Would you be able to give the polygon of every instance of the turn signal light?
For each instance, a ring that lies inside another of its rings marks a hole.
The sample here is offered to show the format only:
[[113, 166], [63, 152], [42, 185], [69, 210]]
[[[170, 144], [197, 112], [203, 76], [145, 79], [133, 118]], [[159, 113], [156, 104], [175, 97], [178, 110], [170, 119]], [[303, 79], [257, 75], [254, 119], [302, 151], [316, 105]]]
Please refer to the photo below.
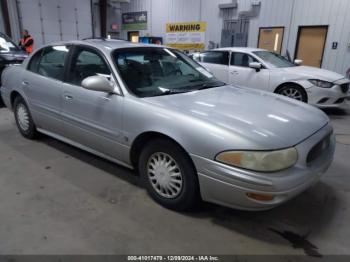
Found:
[[262, 201], [271, 201], [275, 198], [274, 197], [273, 195], [268, 195], [253, 193], [246, 193], [247, 197], [248, 197], [255, 200]]

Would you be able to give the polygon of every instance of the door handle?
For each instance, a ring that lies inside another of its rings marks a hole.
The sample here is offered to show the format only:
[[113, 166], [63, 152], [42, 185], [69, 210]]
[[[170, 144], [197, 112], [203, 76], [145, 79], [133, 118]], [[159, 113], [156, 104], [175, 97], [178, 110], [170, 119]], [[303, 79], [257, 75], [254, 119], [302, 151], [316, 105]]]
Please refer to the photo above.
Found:
[[73, 100], [73, 97], [69, 95], [66, 95], [64, 96], [65, 100]]
[[231, 71], [231, 74], [234, 74], [238, 75], [238, 71]]
[[27, 81], [22, 81], [22, 84], [26, 86], [28, 86], [30, 83]]
[[112, 99], [108, 98], [110, 97], [100, 96], [100, 99], [107, 101], [110, 101]]

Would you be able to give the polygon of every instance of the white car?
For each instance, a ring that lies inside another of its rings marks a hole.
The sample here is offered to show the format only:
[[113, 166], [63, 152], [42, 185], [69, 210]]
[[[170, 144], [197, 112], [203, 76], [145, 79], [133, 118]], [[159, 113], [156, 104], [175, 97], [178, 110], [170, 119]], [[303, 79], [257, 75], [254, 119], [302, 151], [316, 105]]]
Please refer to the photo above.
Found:
[[349, 79], [337, 73], [322, 69], [306, 66], [300, 66], [302, 60], [295, 60], [294, 64], [285, 58], [277, 54], [262, 49], [252, 48], [221, 48], [194, 54], [193, 53], [192, 57], [215, 75], [220, 80], [226, 83], [268, 91], [283, 95], [321, 107], [339, 107], [343, 106], [349, 96]]

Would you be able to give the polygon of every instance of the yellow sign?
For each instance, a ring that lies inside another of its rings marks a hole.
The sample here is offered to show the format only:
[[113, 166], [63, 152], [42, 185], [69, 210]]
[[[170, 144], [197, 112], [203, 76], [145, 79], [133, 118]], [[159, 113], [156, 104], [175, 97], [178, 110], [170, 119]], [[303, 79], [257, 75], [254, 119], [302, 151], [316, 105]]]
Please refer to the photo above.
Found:
[[172, 44], [165, 44], [168, 46], [172, 48], [183, 50], [201, 50], [205, 49], [205, 45], [204, 43], [200, 43], [196, 44], [197, 43], [191, 44], [184, 44], [178, 43], [174, 43]]
[[203, 50], [205, 47], [205, 40], [206, 22], [189, 22], [187, 23], [166, 23], [166, 45], [175, 48], [185, 50]]
[[204, 22], [191, 22], [187, 23], [167, 23], [166, 26], [166, 33], [171, 33], [190, 32], [205, 32], [206, 30], [206, 23]]

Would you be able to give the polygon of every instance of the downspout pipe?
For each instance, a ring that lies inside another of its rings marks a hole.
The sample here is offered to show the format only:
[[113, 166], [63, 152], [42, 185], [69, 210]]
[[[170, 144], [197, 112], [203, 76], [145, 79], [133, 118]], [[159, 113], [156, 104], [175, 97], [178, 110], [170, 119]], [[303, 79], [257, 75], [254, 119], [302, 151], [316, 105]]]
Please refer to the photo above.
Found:
[[12, 37], [12, 35], [10, 21], [9, 13], [8, 4], [7, 0], [2, 0], [0, 3], [2, 8], [1, 8], [3, 12], [4, 23], [5, 33], [10, 37]]
[[99, 6], [100, 16], [101, 36], [102, 38], [106, 38], [107, 36], [107, 0], [99, 0]]

